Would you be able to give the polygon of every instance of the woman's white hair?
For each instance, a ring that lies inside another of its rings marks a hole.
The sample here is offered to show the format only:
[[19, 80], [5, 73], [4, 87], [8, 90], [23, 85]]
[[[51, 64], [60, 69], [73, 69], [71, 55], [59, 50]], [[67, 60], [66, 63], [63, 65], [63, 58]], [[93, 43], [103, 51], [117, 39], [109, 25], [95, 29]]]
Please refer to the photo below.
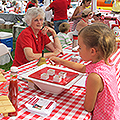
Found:
[[32, 19], [37, 17], [39, 15], [44, 19], [45, 18], [45, 14], [42, 8], [40, 8], [32, 7], [28, 9], [24, 17], [24, 21], [26, 22], [28, 26], [31, 26]]

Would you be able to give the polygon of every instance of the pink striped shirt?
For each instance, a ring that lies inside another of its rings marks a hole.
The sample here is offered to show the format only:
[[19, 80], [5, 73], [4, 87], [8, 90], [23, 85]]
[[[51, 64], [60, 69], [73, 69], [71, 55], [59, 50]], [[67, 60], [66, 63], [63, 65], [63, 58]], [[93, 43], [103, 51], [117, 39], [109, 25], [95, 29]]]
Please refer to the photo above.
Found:
[[98, 93], [98, 94], [95, 105], [94, 109], [93, 114], [92, 120], [120, 120], [120, 99], [118, 97], [118, 87], [117, 83], [115, 70], [114, 66], [110, 66], [106, 65], [104, 61], [103, 60], [99, 61], [100, 62], [94, 64], [90, 63], [90, 64], [86, 66], [86, 73], [91, 74], [89, 73], [94, 73], [92, 72], [99, 74], [102, 79], [104, 84], [104, 88], [102, 92]]

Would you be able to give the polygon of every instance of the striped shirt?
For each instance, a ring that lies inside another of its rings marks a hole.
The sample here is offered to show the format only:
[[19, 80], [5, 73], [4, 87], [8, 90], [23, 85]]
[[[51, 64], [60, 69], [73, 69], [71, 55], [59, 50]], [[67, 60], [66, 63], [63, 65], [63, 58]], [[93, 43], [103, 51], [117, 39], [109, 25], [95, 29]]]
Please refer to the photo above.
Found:
[[57, 35], [61, 43], [62, 47], [63, 48], [67, 46], [71, 45], [72, 42], [67, 34], [61, 32], [60, 31]]

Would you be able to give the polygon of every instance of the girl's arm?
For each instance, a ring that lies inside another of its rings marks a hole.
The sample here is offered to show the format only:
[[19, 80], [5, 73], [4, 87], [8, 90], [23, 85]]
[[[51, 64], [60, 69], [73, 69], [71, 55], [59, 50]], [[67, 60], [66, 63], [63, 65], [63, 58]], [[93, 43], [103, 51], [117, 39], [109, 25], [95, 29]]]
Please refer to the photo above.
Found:
[[86, 111], [91, 112], [93, 111], [97, 97], [97, 96], [100, 91], [101, 93], [104, 87], [102, 80], [102, 79], [99, 75], [95, 73], [92, 73], [88, 75], [86, 87], [86, 94], [84, 103], [84, 107]]
[[85, 73], [86, 68], [85, 65], [78, 63], [73, 62], [63, 59], [56, 57], [50, 57], [50, 61], [51, 60], [57, 64], [60, 64], [64, 66], [79, 72], [84, 73]]

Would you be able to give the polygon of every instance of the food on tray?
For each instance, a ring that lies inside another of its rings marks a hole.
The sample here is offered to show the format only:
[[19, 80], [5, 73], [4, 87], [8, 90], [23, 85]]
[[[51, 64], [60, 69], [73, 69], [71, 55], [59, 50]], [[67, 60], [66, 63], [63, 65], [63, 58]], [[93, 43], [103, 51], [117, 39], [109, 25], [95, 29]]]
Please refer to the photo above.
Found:
[[66, 77], [67, 73], [65, 72], [61, 72], [63, 71], [59, 72], [59, 76], [61, 76], [64, 80]]
[[45, 73], [44, 73], [42, 74], [41, 75], [41, 79], [47, 80], [49, 78], [49, 74]]
[[[49, 83], [46, 84], [52, 83], [53, 84], [63, 85], [64, 86], [71, 82], [74, 78], [76, 78], [79, 74], [65, 69], [61, 69], [61, 67], [58, 67], [60, 68], [53, 66], [55, 67], [51, 66], [44, 65], [41, 67], [36, 68], [37, 71], [35, 71], [29, 75], [27, 76], [30, 77], [32, 80], [32, 78], [36, 80], [34, 81], [40, 80], [42, 83], [42, 80]], [[46, 75], [50, 76], [47, 78]], [[41, 75], [42, 74], [44, 75]]]
[[60, 82], [62, 79], [62, 77], [58, 75], [56, 75], [53, 77], [53, 81], [58, 82]]
[[52, 77], [55, 73], [55, 70], [51, 69], [50, 68], [47, 72], [47, 74], [51, 75]]

